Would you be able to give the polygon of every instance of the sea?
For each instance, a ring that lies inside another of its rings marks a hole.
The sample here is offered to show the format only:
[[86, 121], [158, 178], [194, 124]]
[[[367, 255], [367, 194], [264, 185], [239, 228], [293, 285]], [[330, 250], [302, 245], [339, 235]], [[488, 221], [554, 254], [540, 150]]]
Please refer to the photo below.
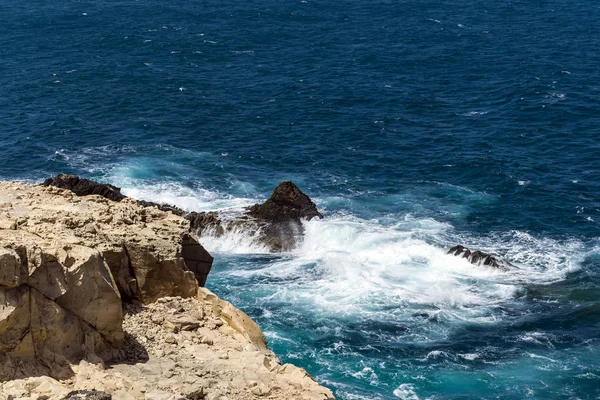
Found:
[[[0, 179], [38, 182], [57, 173], [69, 173], [119, 186], [128, 197], [178, 205], [188, 211], [222, 210], [243, 213], [244, 207], [266, 200], [279, 182], [290, 179], [315, 201], [325, 219], [304, 222], [305, 238], [291, 251], [273, 255], [247, 232], [235, 230], [222, 237], [203, 236], [200, 241], [216, 258], [206, 286], [250, 315], [264, 331], [270, 347], [282, 360], [302, 367], [321, 384], [331, 388], [338, 399], [598, 399], [600, 395], [600, 2], [587, 0], [267, 0], [243, 1], [187, 0], [1, 0], [0, 5]], [[507, 271], [474, 265], [445, 253], [456, 244], [492, 253], [516, 266]]]

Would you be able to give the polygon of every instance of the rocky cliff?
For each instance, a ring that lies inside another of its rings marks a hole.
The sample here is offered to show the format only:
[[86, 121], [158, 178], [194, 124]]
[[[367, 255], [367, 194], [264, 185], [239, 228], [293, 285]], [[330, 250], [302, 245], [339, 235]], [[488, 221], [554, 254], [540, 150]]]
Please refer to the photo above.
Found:
[[78, 190], [0, 181], [0, 383], [0, 399], [106, 398], [125, 399], [171, 399], [332, 398], [331, 392], [315, 383], [306, 372], [291, 365], [281, 366], [274, 354], [267, 349], [263, 335], [253, 321], [243, 313], [200, 286], [206, 281], [213, 259], [190, 232], [190, 222], [172, 212], [145, 205], [119, 194], [118, 189], [109, 185], [98, 192], [89, 181], [65, 182]]

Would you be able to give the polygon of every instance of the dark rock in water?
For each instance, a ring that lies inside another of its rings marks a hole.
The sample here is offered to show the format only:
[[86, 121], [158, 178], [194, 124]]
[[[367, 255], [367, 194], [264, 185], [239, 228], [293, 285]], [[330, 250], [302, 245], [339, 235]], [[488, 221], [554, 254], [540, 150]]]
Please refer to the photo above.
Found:
[[121, 201], [125, 196], [120, 193], [120, 188], [114, 186], [109, 184], [102, 184], [76, 176], [64, 174], [60, 174], [52, 178], [49, 178], [43, 182], [43, 186], [52, 186], [70, 190], [78, 196], [99, 195], [113, 201]]
[[208, 231], [213, 230], [216, 236], [221, 236], [225, 231], [222, 225], [222, 222], [217, 212], [192, 212], [184, 216], [186, 219], [190, 221], [190, 225], [191, 229], [199, 235]]
[[322, 214], [318, 211], [314, 202], [305, 194], [291, 181], [283, 181], [276, 187], [271, 196], [265, 203], [251, 206], [248, 210], [247, 215], [257, 220], [260, 227], [261, 241], [269, 247], [274, 252], [286, 251], [294, 247], [297, 241], [304, 233], [301, 219], [305, 219], [309, 220], [315, 217], [323, 218]]
[[451, 248], [446, 254], [450, 254], [467, 259], [471, 264], [477, 265], [488, 266], [504, 270], [507, 270], [515, 266], [504, 260], [498, 258], [490, 254], [479, 251], [472, 251], [462, 245], [458, 245]]
[[305, 194], [291, 181], [284, 181], [277, 186], [269, 199], [264, 203], [251, 206], [248, 211], [248, 215], [260, 219], [275, 223], [287, 222], [291, 220], [298, 221], [303, 218], [310, 220], [315, 217], [323, 218], [322, 214], [318, 211], [314, 202]]
[[72, 391], [67, 394], [62, 400], [112, 400], [112, 395], [102, 391], [90, 390], [75, 390], [77, 391]]
[[283, 181], [277, 186], [268, 200], [262, 204], [256, 204], [248, 208], [247, 215], [253, 218], [259, 227], [261, 241], [265, 244], [274, 252], [290, 250], [302, 236], [304, 232], [301, 220], [305, 219], [310, 220], [315, 217], [323, 218], [322, 214], [318, 211], [314, 202], [291, 181]]
[[293, 248], [303, 233], [302, 219], [311, 219], [315, 217], [324, 218], [309, 197], [305, 194], [291, 181], [284, 181], [276, 187], [271, 197], [264, 204], [258, 204], [248, 207], [246, 214], [242, 216], [238, 215], [230, 216], [213, 212], [190, 213], [184, 216], [190, 221], [192, 231], [200, 236], [210, 234], [217, 236], [236, 230], [242, 230], [249, 235], [253, 236], [273, 252], [287, 251]]
[[178, 216], [183, 216], [185, 212], [180, 208], [176, 206], [168, 204], [163, 204], [142, 200], [137, 200], [138, 204], [139, 204], [144, 207], [155, 207], [162, 211], [168, 212], [172, 212], [174, 214]]

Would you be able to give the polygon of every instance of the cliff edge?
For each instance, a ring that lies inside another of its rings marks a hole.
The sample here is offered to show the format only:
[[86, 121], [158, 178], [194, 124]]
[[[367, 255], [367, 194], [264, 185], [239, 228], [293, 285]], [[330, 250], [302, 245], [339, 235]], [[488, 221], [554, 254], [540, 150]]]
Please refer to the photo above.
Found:
[[203, 287], [214, 259], [191, 234], [189, 221], [173, 213], [146, 206], [126, 197], [113, 202], [97, 193], [80, 197], [70, 190], [15, 182], [0, 182], [0, 399], [244, 399], [323, 399], [334, 398], [329, 390], [320, 386], [303, 370], [289, 364], [283, 365], [267, 347], [262, 331], [247, 315]]

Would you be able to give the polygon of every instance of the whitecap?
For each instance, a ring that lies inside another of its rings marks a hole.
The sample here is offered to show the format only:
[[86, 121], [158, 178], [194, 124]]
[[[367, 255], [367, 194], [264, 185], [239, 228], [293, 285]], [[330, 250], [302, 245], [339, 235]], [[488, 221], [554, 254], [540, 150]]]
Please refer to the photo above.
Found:
[[488, 114], [488, 111], [472, 111], [459, 115], [471, 117], [475, 116], [479, 116]]
[[400, 386], [393, 391], [394, 396], [395, 396], [400, 399], [405, 400], [419, 400], [419, 396], [416, 393], [414, 385], [410, 384], [401, 384]]

